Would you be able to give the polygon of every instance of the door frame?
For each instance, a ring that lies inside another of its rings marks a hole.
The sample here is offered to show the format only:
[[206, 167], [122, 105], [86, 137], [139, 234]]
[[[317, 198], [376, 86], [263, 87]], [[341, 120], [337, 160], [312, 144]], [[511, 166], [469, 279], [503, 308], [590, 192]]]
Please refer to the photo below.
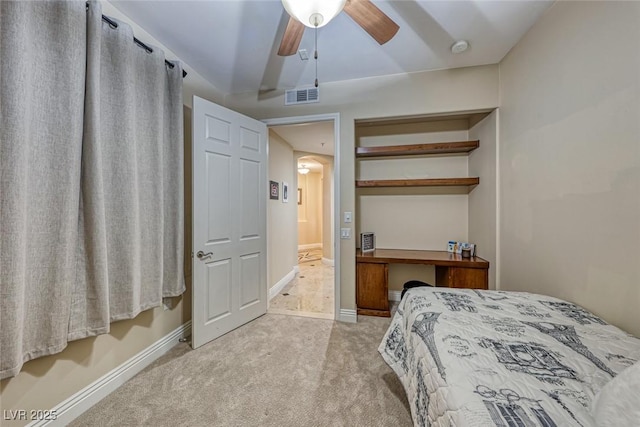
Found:
[[[313, 122], [333, 121], [334, 127], [334, 177], [333, 175], [334, 205], [334, 300], [335, 304], [334, 311], [334, 320], [341, 320], [340, 312], [341, 308], [340, 293], [341, 289], [340, 282], [341, 263], [340, 258], [340, 249], [341, 245], [340, 232], [341, 217], [340, 194], [340, 113], [326, 113], [322, 114], [265, 119], [261, 120], [266, 124], [268, 128], [281, 125], [289, 125]], [[269, 227], [267, 227], [267, 240], [269, 237]], [[267, 148], [267, 159], [269, 155], [269, 151]], [[267, 280], [267, 288], [270, 286]]]

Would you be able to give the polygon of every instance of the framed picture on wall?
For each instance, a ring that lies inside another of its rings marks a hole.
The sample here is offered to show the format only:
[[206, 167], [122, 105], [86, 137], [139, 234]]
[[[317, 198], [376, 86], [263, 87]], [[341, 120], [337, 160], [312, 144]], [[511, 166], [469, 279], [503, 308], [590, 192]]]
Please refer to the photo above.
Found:
[[297, 191], [297, 204], [300, 205], [302, 204], [302, 188], [298, 188]]
[[289, 187], [288, 183], [287, 183], [283, 181], [282, 184], [282, 190], [283, 188], [282, 195], [282, 202], [284, 203], [288, 203], [288, 187]]
[[270, 181], [270, 199], [273, 200], [278, 200], [279, 198], [279, 183], [275, 181]]

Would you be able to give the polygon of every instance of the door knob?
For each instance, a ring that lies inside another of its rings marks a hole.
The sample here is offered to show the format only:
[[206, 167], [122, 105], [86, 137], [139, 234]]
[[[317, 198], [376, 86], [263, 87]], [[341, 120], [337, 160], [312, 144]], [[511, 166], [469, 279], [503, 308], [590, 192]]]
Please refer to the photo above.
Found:
[[212, 252], [209, 252], [205, 254], [203, 251], [198, 251], [196, 255], [197, 255], [198, 259], [202, 260], [209, 257], [213, 255]]

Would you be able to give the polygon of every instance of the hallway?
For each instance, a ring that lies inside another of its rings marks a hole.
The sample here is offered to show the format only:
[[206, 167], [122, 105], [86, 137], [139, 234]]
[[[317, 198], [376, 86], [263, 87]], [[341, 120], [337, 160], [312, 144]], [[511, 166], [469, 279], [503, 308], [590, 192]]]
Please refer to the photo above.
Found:
[[298, 253], [299, 267], [300, 271], [292, 281], [284, 287], [282, 291], [270, 301], [268, 312], [274, 314], [283, 314], [326, 319], [334, 319], [334, 267], [321, 263], [321, 249], [317, 250], [303, 250]]

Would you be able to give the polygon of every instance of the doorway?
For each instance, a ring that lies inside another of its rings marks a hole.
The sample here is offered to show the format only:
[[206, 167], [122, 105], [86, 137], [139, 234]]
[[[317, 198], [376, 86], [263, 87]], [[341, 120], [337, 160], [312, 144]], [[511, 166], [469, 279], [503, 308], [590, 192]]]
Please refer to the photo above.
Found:
[[277, 183], [287, 194], [287, 201], [270, 199], [268, 203], [268, 224], [267, 238], [269, 242], [268, 277], [269, 313], [332, 319], [339, 319], [339, 238], [336, 228], [336, 220], [339, 216], [339, 181], [337, 177], [339, 116], [335, 114], [288, 118], [265, 120], [269, 128], [269, 179], [272, 185]]

